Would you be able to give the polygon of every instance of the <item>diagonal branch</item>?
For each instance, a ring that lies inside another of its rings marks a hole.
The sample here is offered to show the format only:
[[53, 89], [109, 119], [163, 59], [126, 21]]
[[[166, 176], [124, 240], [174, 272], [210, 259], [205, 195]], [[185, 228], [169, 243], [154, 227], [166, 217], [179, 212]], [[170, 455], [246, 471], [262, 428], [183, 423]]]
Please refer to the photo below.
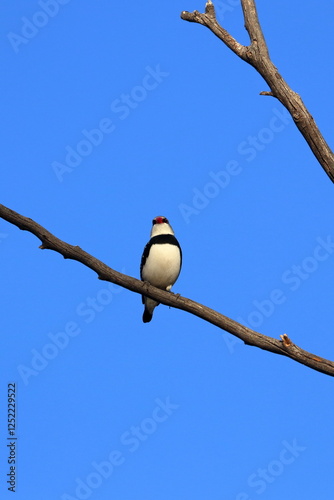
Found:
[[205, 13], [183, 11], [180, 17], [184, 20], [201, 24], [207, 27], [237, 55], [256, 69], [264, 79], [272, 92], [263, 92], [262, 95], [269, 95], [277, 98], [290, 113], [297, 127], [305, 139], [313, 153], [330, 179], [334, 182], [334, 155], [317, 126], [312, 116], [305, 106], [300, 96], [290, 88], [270, 59], [268, 50], [259, 21], [255, 4], [255, 0], [241, 0], [245, 24], [251, 42], [249, 46], [244, 46], [237, 42], [217, 21], [213, 3], [208, 0], [205, 9]]
[[261, 54], [265, 57], [269, 59], [269, 53], [261, 27], [259, 21], [256, 8], [255, 1], [246, 1], [241, 1], [245, 23], [245, 27], [249, 35], [252, 44], [257, 45]]
[[0, 204], [0, 217], [22, 230], [28, 231], [41, 240], [40, 248], [54, 250], [67, 259], [76, 260], [97, 273], [99, 279], [119, 285], [133, 292], [146, 295], [165, 305], [180, 309], [199, 317], [223, 330], [228, 332], [242, 340], [248, 345], [257, 347], [270, 352], [286, 356], [310, 368], [334, 377], [334, 362], [319, 357], [304, 350], [292, 343], [285, 333], [280, 340], [266, 336], [250, 329], [208, 307], [184, 297], [161, 290], [139, 280], [116, 271], [80, 248], [69, 244], [56, 237], [36, 222]]

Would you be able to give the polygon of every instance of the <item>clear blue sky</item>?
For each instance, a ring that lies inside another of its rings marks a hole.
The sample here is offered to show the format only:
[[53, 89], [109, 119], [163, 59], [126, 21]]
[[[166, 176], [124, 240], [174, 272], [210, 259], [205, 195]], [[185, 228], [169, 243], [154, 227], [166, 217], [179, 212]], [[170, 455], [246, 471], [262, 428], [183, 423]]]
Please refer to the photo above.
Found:
[[[334, 262], [333, 187], [278, 100], [258, 95], [268, 87], [254, 70], [236, 57], [206, 28], [180, 20], [181, 10], [204, 9], [204, 3], [196, 0], [162, 2], [48, 1], [16, 0], [1, 7], [1, 66], [2, 154], [1, 203], [39, 222], [61, 239], [79, 246], [119, 271], [138, 277], [141, 253], [149, 237], [153, 216], [168, 216], [183, 249], [183, 269], [174, 291], [200, 302], [275, 338], [286, 332], [296, 344], [323, 357], [334, 359], [333, 266]], [[38, 250], [39, 240], [0, 219], [1, 288], [0, 498], [14, 498], [8, 488], [7, 384], [17, 384], [16, 500], [157, 500], [266, 500], [327, 498], [332, 485], [333, 453], [333, 380], [285, 358], [247, 346], [226, 333], [182, 311], [159, 306], [151, 323], [143, 324], [140, 296], [97, 279], [94, 272], [53, 252]], [[273, 61], [294, 90], [301, 95], [329, 143], [333, 134], [333, 69], [332, 60], [334, 4], [283, 0], [275, 2], [258, 1], [258, 10]], [[226, 0], [216, 3], [219, 21], [242, 43], [248, 42], [238, 1]]]

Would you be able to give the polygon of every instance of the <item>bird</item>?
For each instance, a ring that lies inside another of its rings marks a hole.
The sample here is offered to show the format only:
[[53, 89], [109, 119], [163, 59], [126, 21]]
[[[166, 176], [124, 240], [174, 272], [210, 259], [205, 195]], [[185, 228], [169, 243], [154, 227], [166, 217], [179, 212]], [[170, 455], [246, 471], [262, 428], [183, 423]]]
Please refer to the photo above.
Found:
[[[174, 234], [174, 232], [167, 218], [163, 216], [156, 216], [152, 222], [152, 228], [149, 240], [144, 249], [141, 260], [140, 271], [141, 280], [149, 283], [154, 286], [163, 290], [170, 291], [179, 276], [182, 264], [182, 251], [179, 243]], [[141, 300], [145, 306], [143, 317], [143, 322], [147, 323], [151, 321], [155, 307], [160, 303], [143, 295]]]

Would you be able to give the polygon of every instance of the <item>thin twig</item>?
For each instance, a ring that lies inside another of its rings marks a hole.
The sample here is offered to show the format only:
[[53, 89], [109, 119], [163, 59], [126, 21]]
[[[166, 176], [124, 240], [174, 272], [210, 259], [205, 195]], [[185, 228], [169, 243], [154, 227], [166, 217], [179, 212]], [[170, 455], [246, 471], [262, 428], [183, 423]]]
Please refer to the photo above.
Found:
[[114, 270], [79, 247], [68, 244], [56, 237], [36, 222], [0, 204], [0, 217], [12, 224], [35, 235], [41, 242], [40, 248], [54, 250], [67, 259], [76, 260], [96, 272], [99, 279], [116, 284], [137, 293], [146, 295], [165, 305], [180, 309], [197, 316], [244, 341], [246, 345], [254, 346], [273, 353], [286, 356], [310, 368], [334, 377], [334, 362], [317, 356], [306, 351], [294, 344], [286, 334], [282, 335], [280, 340], [266, 336], [250, 329], [225, 316], [210, 308], [182, 296], [161, 290], [139, 280]]

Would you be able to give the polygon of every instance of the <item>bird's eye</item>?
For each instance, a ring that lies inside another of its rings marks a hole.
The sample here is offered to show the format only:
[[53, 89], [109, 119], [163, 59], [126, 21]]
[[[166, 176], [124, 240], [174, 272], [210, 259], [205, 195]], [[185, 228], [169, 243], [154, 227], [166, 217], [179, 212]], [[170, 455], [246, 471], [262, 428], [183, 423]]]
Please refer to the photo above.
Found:
[[169, 223], [168, 219], [164, 217], [163, 220], [163, 222], [168, 224]]
[[155, 225], [157, 221], [154, 219], [152, 221], [153, 226], [154, 225]]

